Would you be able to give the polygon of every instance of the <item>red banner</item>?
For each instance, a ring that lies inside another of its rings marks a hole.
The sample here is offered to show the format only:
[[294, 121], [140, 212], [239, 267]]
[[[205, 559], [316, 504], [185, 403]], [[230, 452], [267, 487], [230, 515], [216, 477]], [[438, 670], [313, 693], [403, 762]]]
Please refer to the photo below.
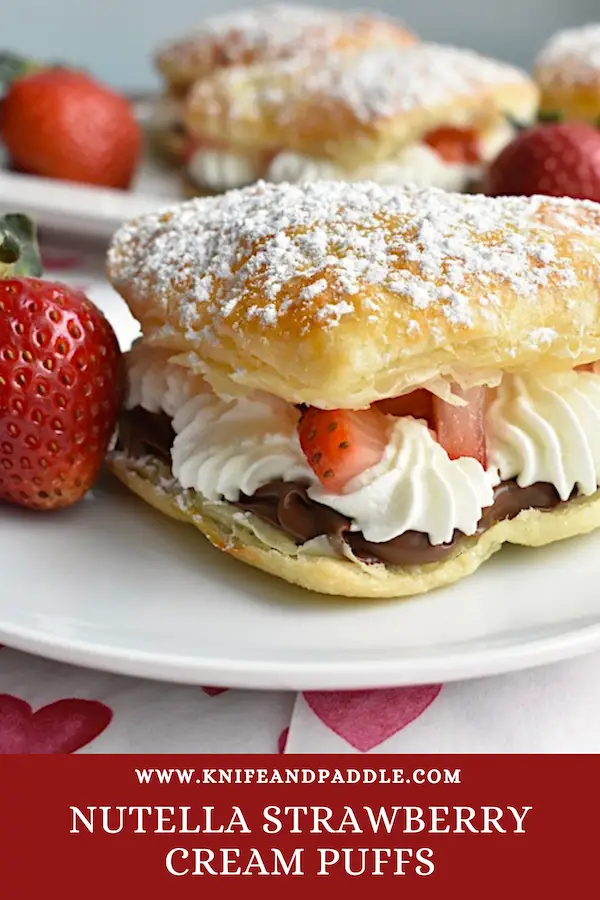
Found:
[[268, 897], [329, 897], [335, 889], [360, 898], [374, 890], [378, 897], [439, 898], [449, 896], [500, 898], [586, 896], [595, 892], [600, 794], [597, 756], [371, 756], [367, 759], [350, 756], [79, 756], [3, 756], [0, 760], [0, 896], [25, 900], [57, 891], [62, 900], [130, 897], [239, 897], [249, 890]]

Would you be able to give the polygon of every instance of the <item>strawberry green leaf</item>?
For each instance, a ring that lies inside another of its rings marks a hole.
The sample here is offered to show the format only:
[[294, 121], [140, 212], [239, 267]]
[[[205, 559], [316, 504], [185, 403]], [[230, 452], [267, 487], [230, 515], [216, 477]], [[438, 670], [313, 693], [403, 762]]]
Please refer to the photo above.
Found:
[[28, 217], [18, 214], [8, 214], [0, 218], [0, 279], [13, 277], [19, 275], [38, 277], [42, 275], [42, 266], [35, 225]]
[[562, 121], [562, 116], [560, 112], [556, 111], [539, 111], [538, 116], [538, 121], [542, 123], [556, 123]]
[[12, 53], [0, 51], [0, 91], [4, 92], [11, 82], [28, 74], [40, 68], [40, 64], [36, 61], [28, 58], [22, 57]]

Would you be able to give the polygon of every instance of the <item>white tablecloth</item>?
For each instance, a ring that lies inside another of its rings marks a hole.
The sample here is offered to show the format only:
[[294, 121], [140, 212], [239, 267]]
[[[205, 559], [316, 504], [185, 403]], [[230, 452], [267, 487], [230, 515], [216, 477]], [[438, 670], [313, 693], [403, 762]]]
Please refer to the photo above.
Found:
[[303, 694], [226, 690], [166, 684], [88, 670], [38, 658], [6, 648], [0, 649], [0, 752], [44, 752], [123, 753], [322, 753], [600, 753], [600, 653], [526, 672], [453, 684], [356, 692], [315, 692]]
[[[366, 752], [600, 753], [600, 653], [562, 663], [514, 674], [446, 685], [432, 685], [375, 691], [290, 693], [242, 691], [172, 685], [92, 671], [38, 658], [5, 647], [0, 649], [0, 752], [81, 752], [86, 753], [187, 752], [191, 753]], [[119, 315], [120, 333], [126, 341], [136, 336], [137, 326], [104, 280], [102, 252], [76, 252], [48, 246], [45, 253], [46, 276], [79, 285], [109, 314]]]

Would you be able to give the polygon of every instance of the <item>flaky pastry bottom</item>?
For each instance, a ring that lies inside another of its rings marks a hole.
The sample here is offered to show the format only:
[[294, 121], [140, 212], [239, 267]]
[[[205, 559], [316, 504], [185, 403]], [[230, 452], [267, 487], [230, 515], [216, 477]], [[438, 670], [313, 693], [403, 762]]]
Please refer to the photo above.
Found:
[[456, 553], [439, 562], [405, 567], [362, 563], [332, 555], [306, 553], [282, 532], [249, 513], [242, 512], [230, 503], [208, 501], [196, 492], [182, 489], [165, 464], [153, 456], [137, 460], [118, 452], [108, 455], [107, 467], [132, 491], [160, 512], [176, 520], [194, 525], [216, 547], [246, 563], [308, 590], [341, 597], [373, 599], [400, 598], [424, 593], [457, 581], [471, 574], [506, 543], [536, 547], [590, 532], [600, 526], [600, 490], [591, 496], [574, 499], [550, 511], [525, 510], [513, 519], [500, 522], [479, 536], [464, 539], [457, 548]]

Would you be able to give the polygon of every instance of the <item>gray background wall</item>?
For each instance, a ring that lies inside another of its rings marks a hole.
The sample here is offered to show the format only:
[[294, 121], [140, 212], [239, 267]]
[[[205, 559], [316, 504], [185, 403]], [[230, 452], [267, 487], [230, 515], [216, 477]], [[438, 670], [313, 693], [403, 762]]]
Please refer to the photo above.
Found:
[[[60, 59], [83, 65], [117, 88], [134, 91], [152, 89], [156, 84], [150, 57], [154, 48], [163, 38], [183, 32], [208, 14], [249, 5], [232, 0], [114, 0], [3, 0], [2, 28], [0, 42], [4, 47], [44, 58]], [[341, 0], [322, 0], [323, 4], [340, 8], [351, 5], [376, 7], [404, 18], [423, 38], [470, 47], [527, 67], [542, 43], [556, 29], [600, 19], [600, 0], [380, 0], [376, 3], [346, 3]]]

